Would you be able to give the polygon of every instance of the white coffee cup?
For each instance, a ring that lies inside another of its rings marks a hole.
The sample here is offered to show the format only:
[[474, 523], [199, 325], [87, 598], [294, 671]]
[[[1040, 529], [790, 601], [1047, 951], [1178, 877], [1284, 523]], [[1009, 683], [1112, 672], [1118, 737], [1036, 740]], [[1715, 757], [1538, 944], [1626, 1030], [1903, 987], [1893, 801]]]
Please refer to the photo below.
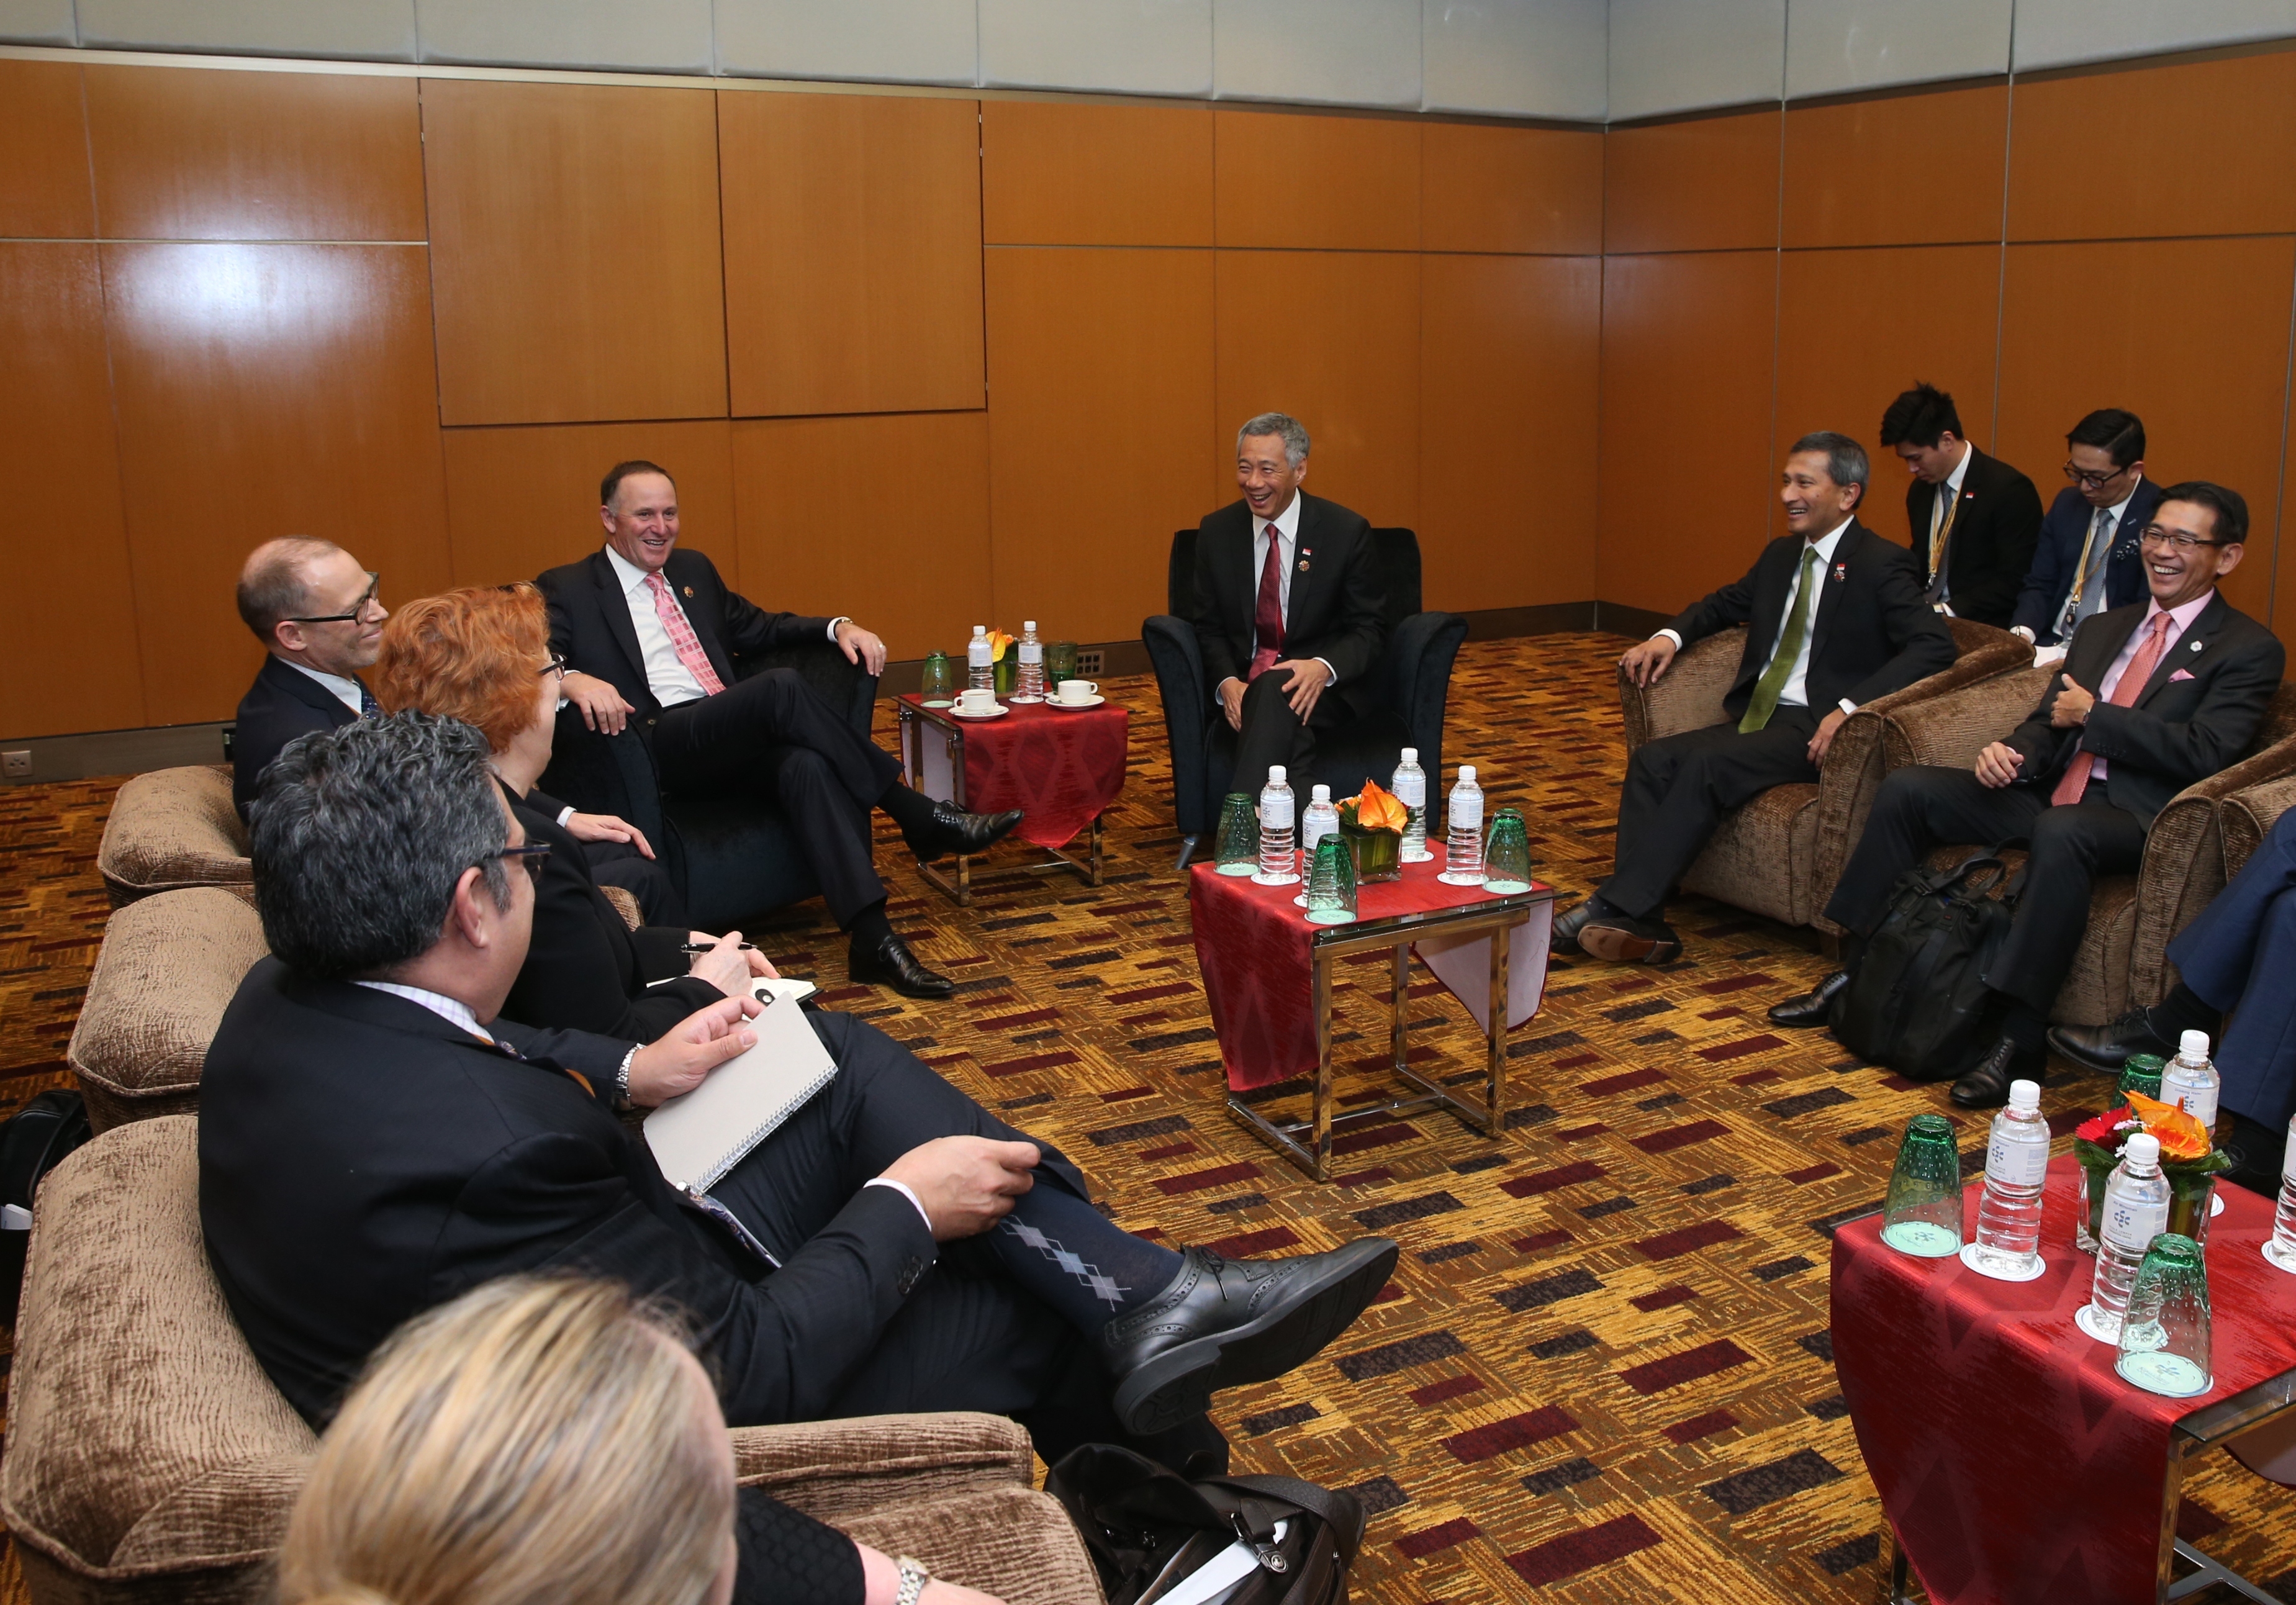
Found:
[[1070, 703], [1087, 703], [1098, 693], [1097, 683], [1074, 678], [1062, 680], [1058, 688], [1059, 697], [1062, 701]]
[[987, 688], [967, 688], [959, 692], [958, 706], [961, 710], [969, 714], [985, 714], [993, 710], [996, 705], [994, 690]]

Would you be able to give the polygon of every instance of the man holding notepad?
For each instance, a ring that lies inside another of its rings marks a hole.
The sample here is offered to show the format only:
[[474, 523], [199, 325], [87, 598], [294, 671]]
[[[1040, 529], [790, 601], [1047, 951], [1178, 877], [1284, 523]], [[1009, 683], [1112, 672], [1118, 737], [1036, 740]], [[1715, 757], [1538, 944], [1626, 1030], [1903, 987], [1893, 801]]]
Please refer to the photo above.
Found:
[[[1009, 1414], [1029, 1427], [1048, 1461], [1078, 1441], [1129, 1439], [1177, 1464], [1225, 1447], [1202, 1414], [1211, 1391], [1291, 1370], [1345, 1329], [1386, 1282], [1397, 1249], [1382, 1238], [1280, 1261], [1228, 1262], [1193, 1248], [1180, 1253], [1118, 1229], [1091, 1204], [1081, 1175], [1056, 1152], [1003, 1124], [865, 1022], [783, 1001], [726, 998], [651, 1044], [517, 1026], [496, 1016], [527, 952], [537, 854], [494, 788], [484, 737], [460, 722], [405, 713], [302, 739], [266, 774], [251, 847], [257, 896], [272, 954], [251, 970], [217, 1030], [202, 1079], [201, 1215], [211, 1264], [258, 1359], [306, 1418], [324, 1421], [374, 1347], [406, 1318], [497, 1275], [562, 1269], [608, 1276], [691, 1311], [731, 1422], [750, 1424], [909, 1411], [975, 1409]], [[659, 1114], [643, 1140], [616, 1117], [691, 1093], [724, 1064], [706, 1121]]]

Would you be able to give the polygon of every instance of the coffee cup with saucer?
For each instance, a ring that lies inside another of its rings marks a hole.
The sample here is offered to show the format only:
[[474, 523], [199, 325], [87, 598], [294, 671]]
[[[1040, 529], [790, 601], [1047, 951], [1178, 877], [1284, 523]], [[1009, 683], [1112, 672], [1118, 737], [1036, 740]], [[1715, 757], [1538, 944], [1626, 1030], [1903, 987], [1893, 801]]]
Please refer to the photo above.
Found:
[[1098, 692], [1097, 683], [1087, 680], [1070, 678], [1061, 681], [1054, 700], [1057, 705], [1070, 708], [1088, 708], [1101, 704], [1104, 700]]

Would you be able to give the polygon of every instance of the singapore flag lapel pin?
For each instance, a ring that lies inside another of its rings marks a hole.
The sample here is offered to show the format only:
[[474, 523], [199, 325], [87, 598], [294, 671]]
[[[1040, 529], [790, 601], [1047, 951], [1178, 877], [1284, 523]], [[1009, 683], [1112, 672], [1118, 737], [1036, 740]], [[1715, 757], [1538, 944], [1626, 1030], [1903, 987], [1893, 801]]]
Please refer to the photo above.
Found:
[[1846, 582], [1847, 571], [1847, 561], [1838, 561], [1833, 566], [1833, 577], [1836, 584]]

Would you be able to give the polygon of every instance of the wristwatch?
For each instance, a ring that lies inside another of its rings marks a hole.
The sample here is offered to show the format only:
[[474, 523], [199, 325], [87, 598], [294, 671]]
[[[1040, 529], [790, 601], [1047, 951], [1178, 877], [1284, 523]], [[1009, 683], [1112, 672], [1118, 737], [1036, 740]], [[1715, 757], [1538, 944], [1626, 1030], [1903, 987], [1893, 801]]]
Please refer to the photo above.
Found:
[[915, 1605], [925, 1586], [932, 1580], [924, 1566], [912, 1557], [900, 1556], [896, 1562], [899, 1582], [895, 1605]]
[[617, 1071], [614, 1085], [614, 1107], [618, 1109], [628, 1109], [631, 1103], [629, 1087], [631, 1070], [639, 1047], [634, 1044], [624, 1057]]

